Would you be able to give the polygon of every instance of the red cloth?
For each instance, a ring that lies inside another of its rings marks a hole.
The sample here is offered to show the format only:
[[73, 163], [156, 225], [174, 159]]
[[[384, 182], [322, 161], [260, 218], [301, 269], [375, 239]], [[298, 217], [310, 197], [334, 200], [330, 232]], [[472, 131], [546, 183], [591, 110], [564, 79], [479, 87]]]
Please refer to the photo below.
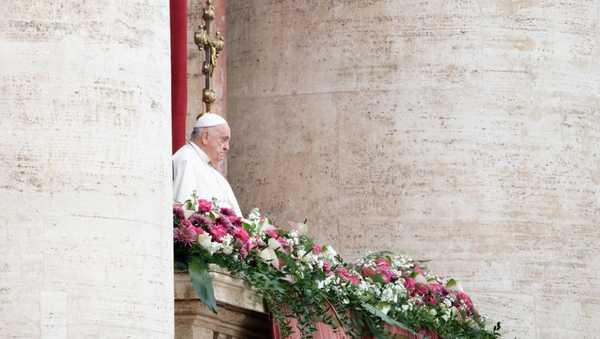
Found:
[[172, 113], [172, 152], [175, 153], [179, 148], [185, 144], [185, 137], [187, 106], [187, 0], [170, 0], [170, 26], [171, 32], [170, 36], [171, 42], [171, 91]]
[[[312, 334], [314, 339], [349, 339], [350, 337], [346, 335], [344, 331], [340, 329], [334, 331], [332, 327], [323, 323], [316, 324], [317, 331]], [[398, 339], [441, 339], [436, 334], [428, 331], [421, 331], [419, 334], [415, 335], [401, 328], [385, 325], [386, 329], [397, 336]], [[292, 318], [288, 318], [293, 331], [292, 335], [287, 338], [290, 339], [301, 339], [300, 333], [297, 327], [297, 321]], [[273, 320], [273, 339], [285, 339], [281, 337], [280, 330], [276, 320]], [[371, 339], [370, 337], [366, 337], [363, 339]]]

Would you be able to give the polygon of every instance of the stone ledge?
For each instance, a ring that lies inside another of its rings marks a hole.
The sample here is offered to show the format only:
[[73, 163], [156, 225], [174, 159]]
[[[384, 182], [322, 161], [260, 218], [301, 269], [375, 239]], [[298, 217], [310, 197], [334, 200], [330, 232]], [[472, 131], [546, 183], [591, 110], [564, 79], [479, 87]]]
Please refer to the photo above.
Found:
[[270, 319], [264, 308], [262, 301], [252, 290], [245, 286], [243, 282], [228, 275], [224, 272], [215, 268], [212, 274], [218, 309], [217, 315], [211, 311], [198, 298], [187, 273], [175, 273], [175, 339], [234, 338], [270, 338], [272, 329]]

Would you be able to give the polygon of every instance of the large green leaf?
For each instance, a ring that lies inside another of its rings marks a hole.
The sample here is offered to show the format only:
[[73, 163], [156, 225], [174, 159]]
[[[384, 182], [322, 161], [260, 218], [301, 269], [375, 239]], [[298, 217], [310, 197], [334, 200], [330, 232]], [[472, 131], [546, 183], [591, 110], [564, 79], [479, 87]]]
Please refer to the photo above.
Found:
[[393, 326], [395, 326], [403, 329], [409, 332], [414, 335], [416, 335], [416, 333], [411, 329], [405, 325], [393, 319], [375, 307], [369, 304], [365, 303], [364, 302], [361, 306], [366, 310], [372, 314], [378, 317], [385, 322]]
[[207, 305], [212, 312], [217, 313], [217, 308], [212, 279], [209, 273], [208, 267], [208, 263], [198, 258], [193, 257], [188, 264], [188, 269], [192, 285], [194, 288], [201, 301]]

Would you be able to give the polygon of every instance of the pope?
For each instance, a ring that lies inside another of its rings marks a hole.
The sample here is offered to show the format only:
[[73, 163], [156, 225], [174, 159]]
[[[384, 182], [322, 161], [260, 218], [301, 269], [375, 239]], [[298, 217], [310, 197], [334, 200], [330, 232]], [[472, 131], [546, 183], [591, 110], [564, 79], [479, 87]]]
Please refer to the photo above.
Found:
[[174, 201], [179, 202], [184, 202], [192, 197], [194, 190], [200, 199], [211, 200], [216, 197], [222, 206], [232, 208], [238, 216], [242, 216], [239, 205], [228, 181], [217, 169], [224, 158], [229, 149], [230, 135], [230, 128], [226, 120], [220, 116], [212, 113], [205, 113], [196, 121], [189, 141], [174, 154], [172, 159], [173, 165], [173, 183]]

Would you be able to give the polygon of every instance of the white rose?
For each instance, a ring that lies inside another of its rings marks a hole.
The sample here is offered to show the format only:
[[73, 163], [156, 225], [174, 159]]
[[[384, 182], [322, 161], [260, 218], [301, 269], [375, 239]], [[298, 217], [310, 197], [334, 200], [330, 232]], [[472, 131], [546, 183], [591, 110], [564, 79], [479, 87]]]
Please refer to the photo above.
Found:
[[203, 233], [199, 235], [198, 236], [198, 244], [203, 248], [208, 251], [212, 254], [214, 253], [214, 246], [212, 246], [211, 237], [208, 233]]

